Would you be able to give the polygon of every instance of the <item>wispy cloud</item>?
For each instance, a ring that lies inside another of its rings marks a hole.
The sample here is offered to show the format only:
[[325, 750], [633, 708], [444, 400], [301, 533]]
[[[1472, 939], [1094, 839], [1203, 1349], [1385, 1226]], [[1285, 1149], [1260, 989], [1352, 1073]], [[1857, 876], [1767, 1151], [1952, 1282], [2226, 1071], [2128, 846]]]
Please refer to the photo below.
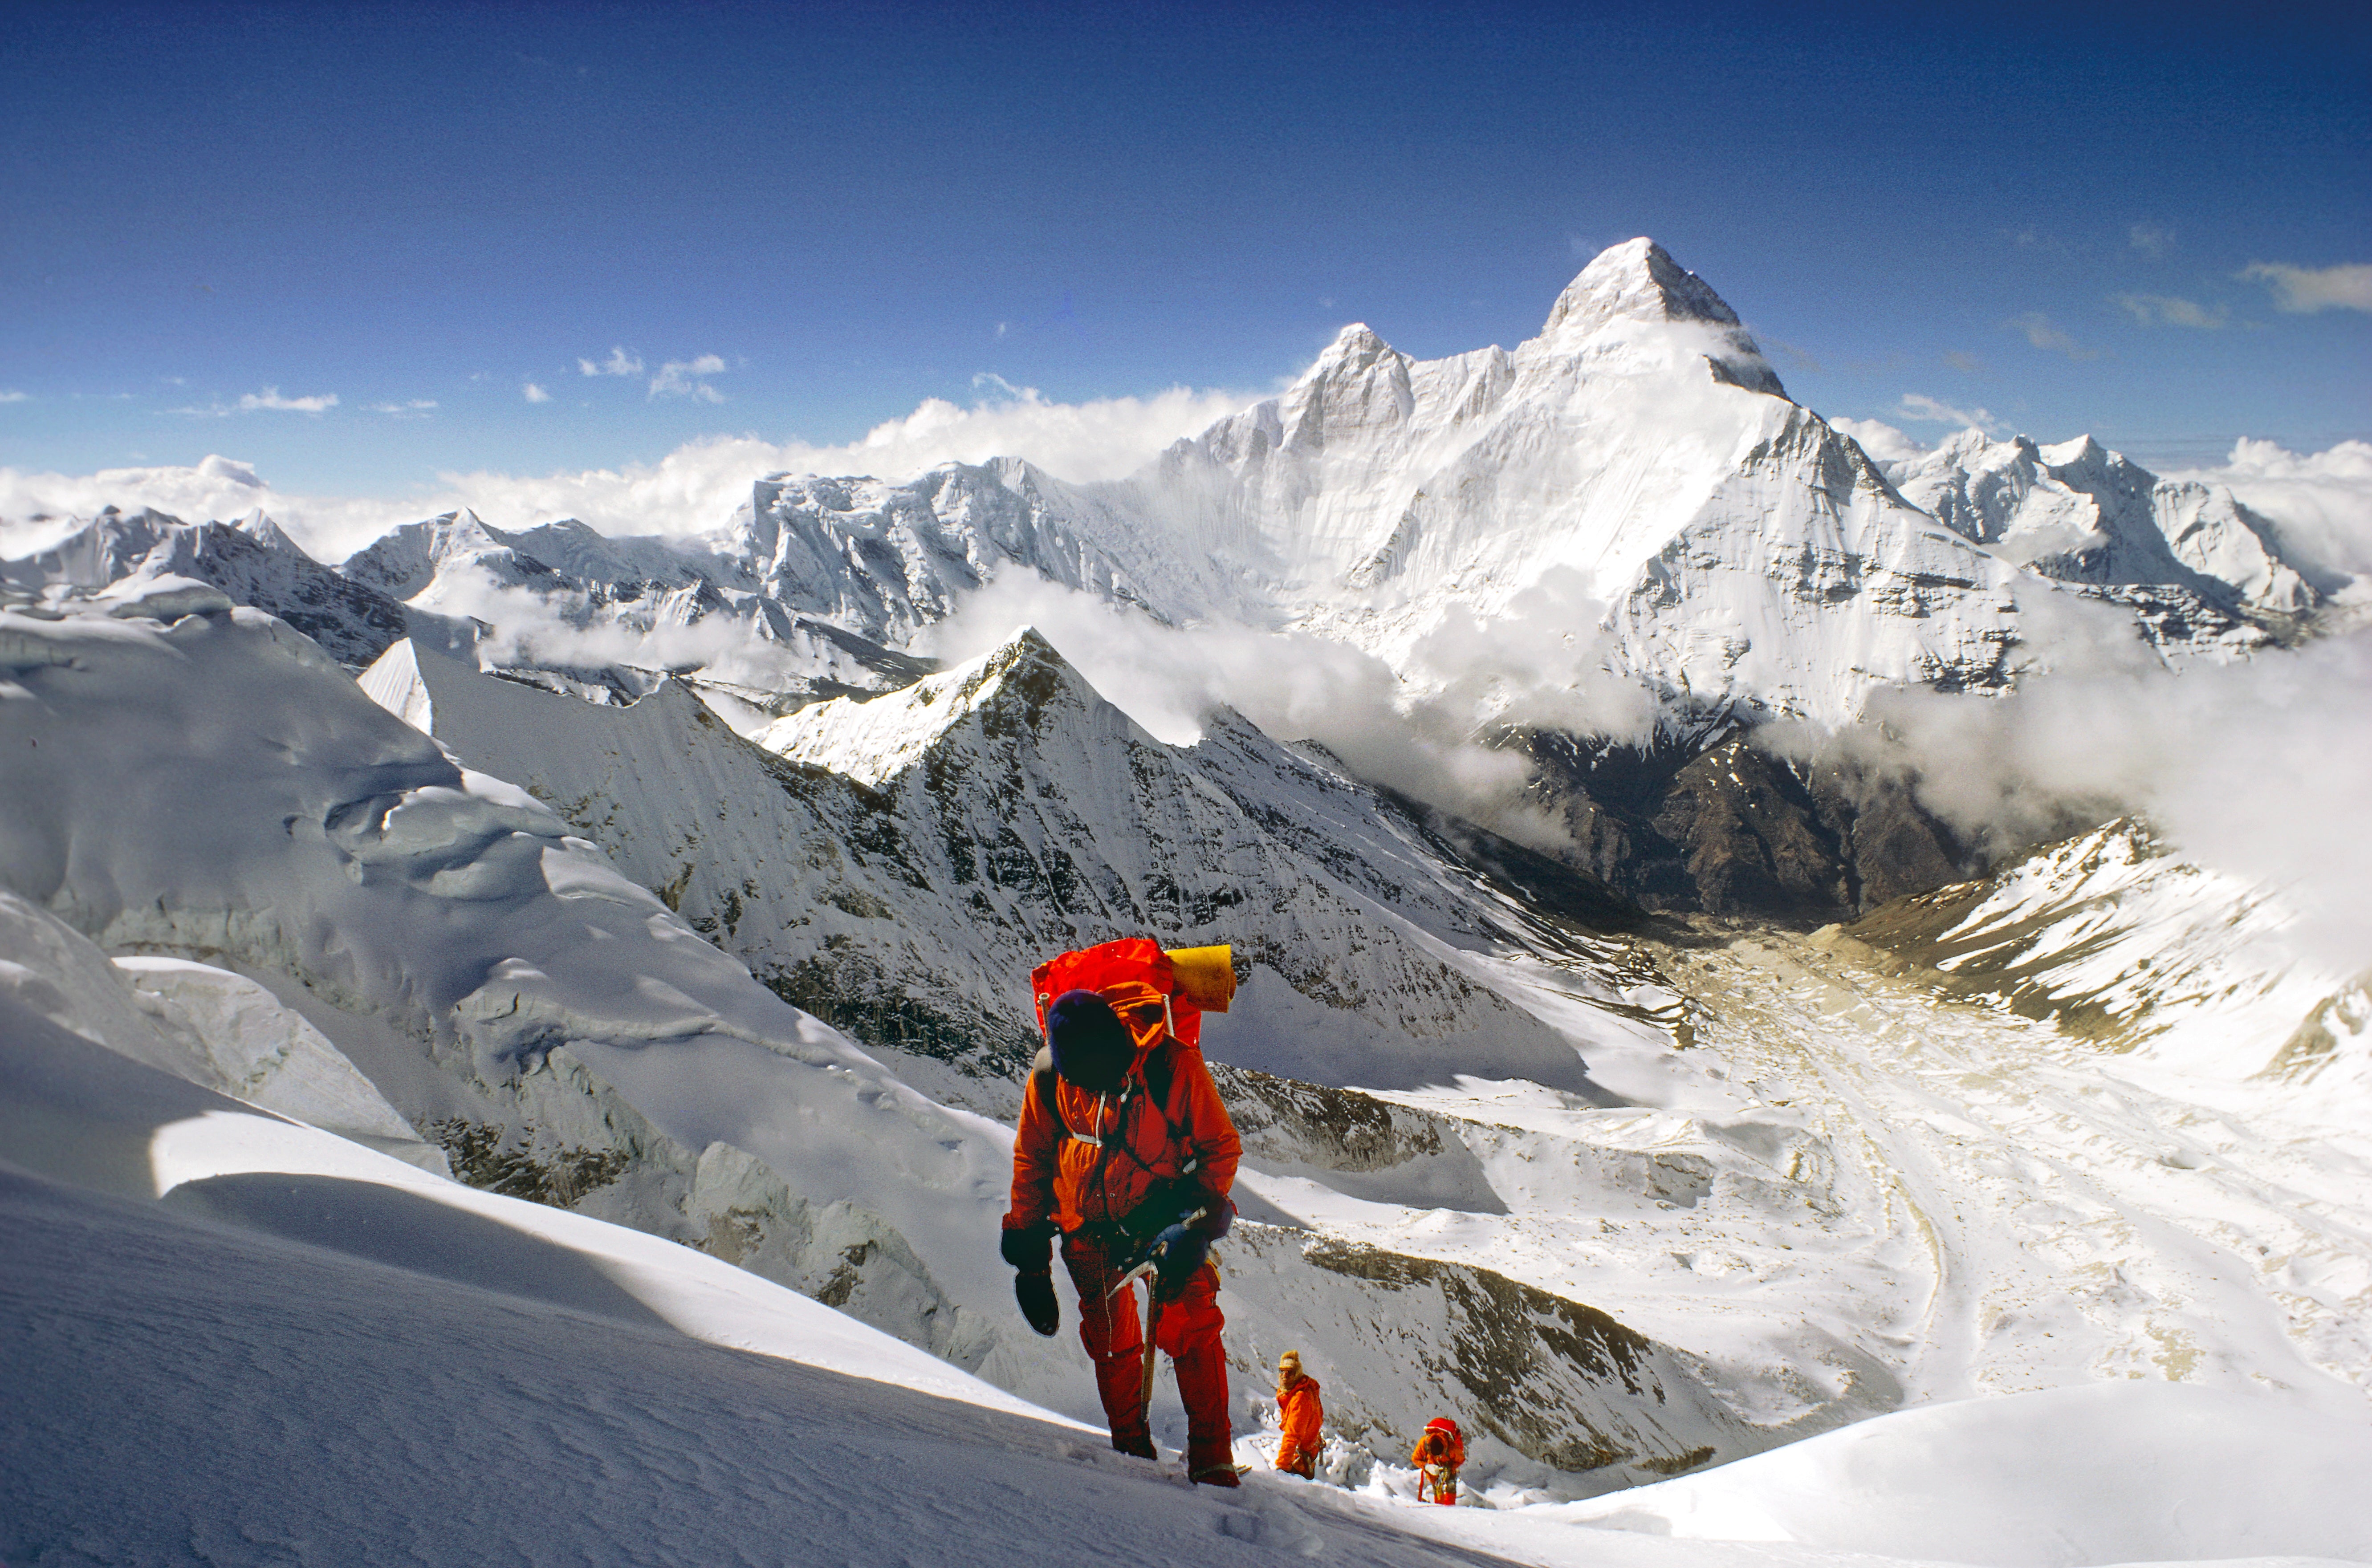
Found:
[[2229, 307], [2219, 305], [2210, 309], [2186, 298], [2147, 294], [2126, 294], [2112, 296], [2112, 302], [2131, 314], [2144, 326], [2161, 324], [2215, 331], [2228, 324]]
[[31, 401], [29, 395], [20, 390], [13, 389], [0, 389], [0, 404], [26, 402]]
[[218, 400], [211, 404], [181, 407], [169, 412], [197, 417], [226, 417], [234, 413], [262, 412], [297, 412], [318, 414], [339, 405], [340, 400], [336, 394], [320, 394], [293, 398], [283, 396], [277, 387], [266, 387], [262, 392], [243, 394], [233, 403], [224, 403]]
[[718, 354], [705, 354], [690, 360], [666, 362], [649, 383], [647, 397], [680, 396], [714, 403], [725, 401], [724, 396], [702, 377], [727, 372], [727, 363]]
[[2036, 310], [2013, 319], [2005, 325], [2021, 332], [2031, 345], [2039, 349], [2064, 354], [2073, 361], [2087, 361], [2099, 357], [2099, 351], [2082, 346], [2053, 324], [2044, 313]]
[[1958, 427], [1973, 427], [1989, 431], [2000, 423], [1990, 412], [1981, 407], [1964, 409], [1923, 394], [1907, 393], [1902, 395], [1897, 412], [1900, 417], [1916, 423], [1949, 424]]
[[2372, 264], [2354, 263], [2312, 270], [2280, 262], [2254, 262], [2236, 275], [2242, 280], [2264, 283], [2272, 291], [2275, 308], [2285, 313], [2313, 313], [2332, 308], [2372, 312]]
[[267, 387], [261, 393], [242, 394], [237, 405], [239, 412], [288, 412], [318, 413], [338, 405], [340, 400], [336, 394], [320, 394], [293, 398], [284, 397], [277, 387]]
[[552, 394], [540, 385], [530, 381], [524, 384], [522, 390], [524, 400], [529, 403], [543, 403], [552, 401]]
[[645, 364], [640, 356], [630, 353], [622, 346], [613, 346], [608, 358], [599, 362], [583, 358], [577, 361], [580, 374], [586, 377], [610, 376], [622, 377], [638, 376], [645, 370]]
[[1982, 362], [1978, 356], [1959, 351], [1947, 351], [1940, 356], [1946, 365], [1965, 374], [1981, 374], [1984, 367]]
[[2174, 246], [2175, 235], [2170, 227], [2151, 223], [2135, 223], [2129, 227], [2129, 242], [2132, 249], [2145, 253], [2154, 258], [2162, 256]]
[[413, 418], [423, 417], [438, 407], [437, 401], [430, 400], [411, 400], [406, 401], [394, 401], [368, 405], [368, 412], [379, 412], [399, 418]]

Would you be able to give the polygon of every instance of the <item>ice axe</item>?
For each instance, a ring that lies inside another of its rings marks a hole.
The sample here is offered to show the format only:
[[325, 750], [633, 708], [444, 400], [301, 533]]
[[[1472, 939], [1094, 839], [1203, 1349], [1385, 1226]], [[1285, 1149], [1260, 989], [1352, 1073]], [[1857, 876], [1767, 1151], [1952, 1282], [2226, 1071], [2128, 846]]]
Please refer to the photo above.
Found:
[[[1154, 1390], [1157, 1328], [1162, 1304], [1157, 1279], [1148, 1283], [1140, 1398], [1141, 1409], [1148, 1412]], [[1107, 1299], [1138, 1279], [1157, 1274], [1158, 1240], [1149, 1244], [1107, 1292]], [[1180, 1214], [1173, 1224], [1190, 1224], [1207, 1215], [1210, 1207], [1206, 1204]]]

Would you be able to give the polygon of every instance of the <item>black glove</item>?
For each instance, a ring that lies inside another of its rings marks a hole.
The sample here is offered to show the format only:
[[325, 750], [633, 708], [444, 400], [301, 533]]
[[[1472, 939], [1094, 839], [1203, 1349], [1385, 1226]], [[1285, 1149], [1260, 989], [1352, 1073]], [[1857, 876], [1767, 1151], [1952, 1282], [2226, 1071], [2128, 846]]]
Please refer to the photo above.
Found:
[[1008, 1265], [1025, 1272], [1046, 1273], [1051, 1268], [1052, 1226], [1041, 1225], [1005, 1228], [1001, 1235], [1000, 1249], [1002, 1257]]
[[1173, 1297], [1180, 1294], [1206, 1260], [1210, 1245], [1207, 1236], [1183, 1223], [1170, 1225], [1157, 1236], [1151, 1251], [1162, 1296]]
[[1025, 1271], [1016, 1275], [1016, 1298], [1022, 1313], [1030, 1327], [1041, 1336], [1053, 1336], [1061, 1324], [1059, 1307], [1049, 1270], [1042, 1268], [1034, 1272]]

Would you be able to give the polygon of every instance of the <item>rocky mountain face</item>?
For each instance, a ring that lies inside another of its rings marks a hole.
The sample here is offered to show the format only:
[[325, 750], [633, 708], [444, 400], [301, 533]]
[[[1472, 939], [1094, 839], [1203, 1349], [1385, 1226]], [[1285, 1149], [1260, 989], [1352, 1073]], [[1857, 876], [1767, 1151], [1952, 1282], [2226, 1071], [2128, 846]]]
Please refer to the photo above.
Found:
[[1568, 735], [1533, 730], [1518, 738], [1535, 766], [1531, 796], [1556, 814], [1571, 842], [1558, 854], [1647, 909], [1751, 917], [1801, 924], [1820, 924], [1961, 877], [1978, 867], [1976, 853], [1919, 803], [1908, 783], [1834, 761], [1809, 762], [1785, 761], [1735, 733], [1703, 747], [1671, 741], [1647, 747], [1590, 745]]

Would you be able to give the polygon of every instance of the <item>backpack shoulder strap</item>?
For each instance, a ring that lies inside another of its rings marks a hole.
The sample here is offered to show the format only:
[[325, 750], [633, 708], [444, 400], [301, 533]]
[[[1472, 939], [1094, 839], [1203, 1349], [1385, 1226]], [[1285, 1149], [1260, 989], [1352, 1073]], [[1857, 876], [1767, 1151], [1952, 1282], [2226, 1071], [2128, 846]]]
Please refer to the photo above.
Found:
[[1056, 1080], [1050, 1047], [1042, 1046], [1037, 1051], [1029, 1074], [1027, 1092], [1038, 1098], [1041, 1109], [1058, 1125], [1067, 1129], [1059, 1109]]
[[1168, 1121], [1168, 1103], [1174, 1082], [1179, 1047], [1175, 1040], [1167, 1040], [1146, 1056], [1143, 1068], [1143, 1075], [1148, 1097], [1159, 1114]]

